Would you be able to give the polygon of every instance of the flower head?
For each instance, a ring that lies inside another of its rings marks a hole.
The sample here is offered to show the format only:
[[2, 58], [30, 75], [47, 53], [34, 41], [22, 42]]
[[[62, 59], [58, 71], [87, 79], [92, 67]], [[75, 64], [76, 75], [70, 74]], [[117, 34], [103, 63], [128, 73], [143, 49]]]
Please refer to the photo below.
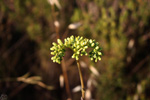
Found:
[[[52, 61], [60, 64], [61, 61], [63, 56], [65, 55], [65, 48], [69, 48], [73, 50], [74, 54], [73, 53], [72, 58], [76, 58], [74, 59], [79, 60], [79, 56], [88, 55], [90, 55], [88, 56], [92, 59], [90, 60], [95, 60], [96, 63], [99, 60], [101, 60], [102, 53], [101, 52], [102, 48], [99, 47], [99, 43], [97, 42], [95, 42], [95, 40], [84, 38], [80, 36], [74, 37], [72, 34], [72, 36], [67, 38], [67, 39], [64, 40], [64, 44], [60, 39], [57, 40], [58, 44], [54, 43], [53, 42], [53, 46], [49, 49], [52, 51], [51, 54], [54, 55], [51, 59], [54, 60]], [[86, 51], [89, 47], [93, 49], [88, 53], [86, 52], [88, 51]]]

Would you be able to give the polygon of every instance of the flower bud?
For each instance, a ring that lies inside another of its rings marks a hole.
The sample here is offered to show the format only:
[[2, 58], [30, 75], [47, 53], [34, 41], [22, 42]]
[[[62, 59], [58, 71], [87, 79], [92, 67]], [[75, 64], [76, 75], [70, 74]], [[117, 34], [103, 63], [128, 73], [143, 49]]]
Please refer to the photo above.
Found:
[[57, 39], [57, 41], [61, 46], [63, 44], [61, 40], [59, 39]]
[[81, 53], [78, 51], [75, 53], [79, 55]]
[[95, 62], [97, 62], [97, 59], [95, 59]]
[[76, 60], [79, 60], [78, 56], [76, 56]]
[[54, 55], [54, 52], [51, 52], [51, 55]]
[[79, 47], [81, 46], [77, 45], [77, 49], [81, 48]]
[[51, 43], [55, 46], [57, 45], [55, 42]]
[[98, 52], [98, 55], [102, 55], [102, 53], [100, 52]]
[[85, 53], [86, 56], [89, 54]]
[[91, 40], [90, 38], [89, 43], [92, 43], [92, 39]]
[[96, 58], [96, 54], [95, 53], [93, 57]]
[[101, 60], [101, 57], [98, 57], [98, 60]]
[[51, 46], [50, 50], [54, 50], [53, 46], [52, 48]]
[[95, 46], [97, 47], [94, 49], [98, 50], [99, 48], [99, 46]]
[[94, 47], [94, 43], [92, 43], [91, 46]]
[[88, 47], [89, 46], [85, 46], [84, 49], [87, 49]]
[[72, 58], [75, 58], [75, 54], [74, 55], [73, 53]]

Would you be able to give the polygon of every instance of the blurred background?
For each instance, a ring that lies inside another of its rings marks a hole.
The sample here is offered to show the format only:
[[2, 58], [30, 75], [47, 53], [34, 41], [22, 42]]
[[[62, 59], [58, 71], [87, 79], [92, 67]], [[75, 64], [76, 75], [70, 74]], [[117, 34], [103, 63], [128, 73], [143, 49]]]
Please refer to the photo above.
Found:
[[96, 63], [91, 62], [89, 58], [84, 56], [80, 58], [80, 63], [82, 67], [83, 76], [86, 89], [86, 100], [150, 100], [150, 0], [0, 0], [0, 95], [2, 100], [3, 96], [7, 96], [8, 100], [80, 100], [81, 95], [80, 88], [80, 81], [75, 59], [71, 59], [72, 51], [68, 50], [67, 51], [62, 64], [60, 65], [52, 62], [49, 48], [52, 46], [52, 42], [56, 42], [57, 38], [63, 39], [71, 35], [80, 36], [98, 41], [103, 49], [103, 53], [102, 60]]

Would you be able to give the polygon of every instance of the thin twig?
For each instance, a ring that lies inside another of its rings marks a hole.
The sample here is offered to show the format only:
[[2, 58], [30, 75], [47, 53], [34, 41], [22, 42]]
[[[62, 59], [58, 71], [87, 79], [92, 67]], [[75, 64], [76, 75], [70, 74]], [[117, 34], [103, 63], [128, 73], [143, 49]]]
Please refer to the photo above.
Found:
[[65, 32], [62, 37], [63, 40], [66, 36], [67, 37], [69, 31], [68, 26]]
[[137, 72], [144, 64], [145, 62], [149, 60], [150, 56], [148, 56], [150, 55], [146, 56], [143, 60], [139, 62], [131, 72], [129, 75], [130, 76]]
[[33, 84], [34, 86], [34, 84], [39, 86], [48, 90], [52, 90], [56, 89], [52, 86], [47, 85], [42, 82], [41, 81], [41, 77], [37, 76], [28, 77], [22, 76], [20, 77], [12, 78], [8, 78], [0, 79], [0, 83], [3, 82], [13, 82], [13, 81], [26, 83], [27, 84]]
[[[66, 90], [67, 94], [70, 99], [71, 100], [71, 94], [69, 85], [68, 76], [66, 70], [65, 66], [66, 68], [65, 63], [64, 59], [63, 58], [61, 66], [64, 78]], [[53, 24], [57, 19], [57, 18], [55, 14], [55, 10], [54, 5], [51, 6], [52, 12], [52, 16], [54, 20]], [[59, 31], [59, 27], [55, 26], [56, 38], [59, 39], [60, 38]], [[65, 33], [67, 32], [64, 33], [66, 34], [69, 32]]]
[[15, 88], [14, 91], [11, 92], [9, 96], [9, 98], [11, 98], [18, 94], [19, 92], [27, 86], [29, 85], [25, 83], [22, 83], [22, 84]]
[[[53, 24], [56, 20], [55, 9], [54, 7], [56, 6], [52, 5], [51, 4], [52, 13], [53, 21], [54, 19]], [[59, 28], [55, 26], [55, 30], [57, 38], [57, 39], [60, 38], [59, 33]]]
[[27, 39], [27, 35], [25, 35], [20, 39], [12, 46], [7, 50], [5, 50], [7, 51], [3, 53], [2, 57], [6, 58], [16, 49]]
[[70, 88], [69, 85], [68, 76], [66, 70], [65, 62], [64, 59], [63, 59], [61, 64], [64, 77], [64, 79], [66, 84], [65, 88], [66, 86], [66, 91], [68, 95], [69, 98], [71, 98]]

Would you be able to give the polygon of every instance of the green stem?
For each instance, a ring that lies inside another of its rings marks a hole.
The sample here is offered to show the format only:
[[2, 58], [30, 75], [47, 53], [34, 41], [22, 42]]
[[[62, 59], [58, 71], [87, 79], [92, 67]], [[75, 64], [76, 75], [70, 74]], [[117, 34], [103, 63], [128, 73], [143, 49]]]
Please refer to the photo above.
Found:
[[81, 88], [82, 95], [82, 99], [84, 100], [85, 96], [84, 84], [83, 79], [83, 78], [80, 65], [79, 62], [79, 60], [77, 60], [77, 64], [79, 72], [81, 85], [82, 89]]

